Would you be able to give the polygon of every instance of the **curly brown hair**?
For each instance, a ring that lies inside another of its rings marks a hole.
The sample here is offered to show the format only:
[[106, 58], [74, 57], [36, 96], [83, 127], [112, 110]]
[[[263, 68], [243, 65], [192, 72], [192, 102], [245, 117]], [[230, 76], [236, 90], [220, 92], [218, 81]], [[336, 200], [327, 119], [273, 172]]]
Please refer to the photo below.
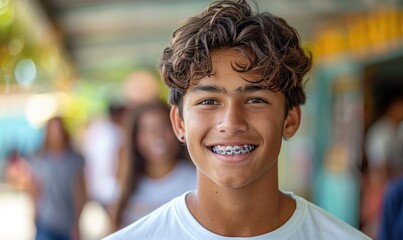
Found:
[[252, 9], [246, 0], [222, 0], [211, 3], [201, 14], [188, 18], [174, 33], [170, 45], [165, 49], [159, 66], [163, 80], [170, 89], [169, 100], [170, 105], [178, 105], [181, 113], [183, 97], [190, 84], [204, 77], [214, 74], [212, 71], [211, 52], [220, 49], [234, 49], [240, 52], [248, 61], [247, 65], [234, 64], [234, 70], [240, 72], [256, 71], [261, 77], [260, 81], [270, 90], [284, 92], [286, 100], [286, 113], [292, 107], [306, 103], [305, 98], [303, 77], [310, 70], [312, 63], [311, 53], [306, 54], [301, 46], [299, 36], [296, 30], [287, 24], [285, 20], [266, 12], [261, 13]]

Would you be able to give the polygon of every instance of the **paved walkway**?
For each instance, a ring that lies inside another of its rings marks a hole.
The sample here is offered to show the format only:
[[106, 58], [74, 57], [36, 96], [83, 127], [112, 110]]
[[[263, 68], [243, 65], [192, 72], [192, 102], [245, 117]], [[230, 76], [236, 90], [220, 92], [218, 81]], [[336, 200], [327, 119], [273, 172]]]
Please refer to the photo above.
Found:
[[[8, 185], [0, 182], [0, 240], [32, 240], [35, 232], [35, 228], [33, 222], [33, 205], [31, 199], [25, 192], [16, 190], [12, 188]], [[109, 223], [106, 214], [98, 204], [93, 202], [88, 202], [85, 206], [80, 221], [80, 225], [82, 240], [98, 240], [107, 233], [108, 226]]]

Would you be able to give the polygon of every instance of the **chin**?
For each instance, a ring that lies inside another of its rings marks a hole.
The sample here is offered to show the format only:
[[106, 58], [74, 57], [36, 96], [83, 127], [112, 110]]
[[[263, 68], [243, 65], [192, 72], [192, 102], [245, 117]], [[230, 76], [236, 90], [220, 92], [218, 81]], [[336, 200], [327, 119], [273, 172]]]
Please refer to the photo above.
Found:
[[245, 187], [253, 180], [248, 177], [247, 176], [243, 177], [239, 174], [233, 173], [235, 174], [231, 174], [231, 176], [225, 177], [215, 178], [217, 179], [213, 180], [215, 183], [221, 187], [229, 189], [239, 189]]

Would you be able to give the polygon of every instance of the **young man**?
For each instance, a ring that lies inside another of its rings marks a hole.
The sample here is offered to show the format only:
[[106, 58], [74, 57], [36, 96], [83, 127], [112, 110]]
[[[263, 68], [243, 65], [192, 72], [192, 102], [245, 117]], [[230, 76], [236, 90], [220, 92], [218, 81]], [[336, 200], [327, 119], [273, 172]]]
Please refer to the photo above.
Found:
[[300, 46], [298, 34], [282, 19], [267, 13], [254, 13], [246, 1], [219, 1], [211, 4], [201, 15], [190, 18], [175, 32], [170, 46], [165, 49], [160, 67], [163, 79], [170, 89], [171, 119], [175, 133], [182, 142], [186, 143], [191, 157], [197, 168], [198, 176], [198, 189], [184, 194], [143, 218], [106, 239], [198, 239], [202, 240], [241, 239], [368, 239], [365, 235], [294, 194], [279, 191], [277, 163], [282, 141], [293, 136], [299, 127], [301, 115], [300, 105], [305, 102], [302, 79], [311, 66], [311, 58], [305, 55]]

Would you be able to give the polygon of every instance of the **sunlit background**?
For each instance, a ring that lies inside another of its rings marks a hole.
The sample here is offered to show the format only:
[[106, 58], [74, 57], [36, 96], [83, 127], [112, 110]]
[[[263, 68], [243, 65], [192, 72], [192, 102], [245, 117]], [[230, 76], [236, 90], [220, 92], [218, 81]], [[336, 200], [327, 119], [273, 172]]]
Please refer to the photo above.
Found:
[[[21, 191], [12, 188], [2, 181], [8, 154], [14, 149], [24, 154], [33, 154], [41, 144], [44, 124], [51, 116], [62, 115], [66, 117], [69, 130], [78, 146], [82, 132], [89, 120], [104, 114], [108, 101], [130, 101], [134, 99], [147, 97], [147, 87], [132, 82], [134, 72], [149, 71], [159, 80], [157, 68], [158, 61], [174, 30], [184, 18], [200, 11], [211, 1], [203, 0], [114, 0], [0, 0], [0, 227], [0, 239], [31, 239], [33, 234], [32, 207], [29, 198]], [[324, 208], [355, 227], [361, 229], [360, 208], [362, 201], [362, 171], [365, 167], [365, 157], [363, 153], [363, 139], [366, 129], [378, 117], [377, 103], [384, 94], [382, 86], [394, 83], [403, 88], [403, 0], [258, 0], [259, 8], [283, 17], [300, 32], [304, 46], [312, 51], [314, 58], [314, 67], [310, 73], [307, 88], [308, 101], [303, 110], [302, 125], [298, 135], [284, 143], [280, 158], [280, 179], [282, 189], [295, 192]], [[81, 221], [84, 239], [96, 239], [104, 234], [107, 223], [95, 206], [88, 203]], [[161, 83], [157, 88], [161, 98], [165, 98], [166, 90]]]

